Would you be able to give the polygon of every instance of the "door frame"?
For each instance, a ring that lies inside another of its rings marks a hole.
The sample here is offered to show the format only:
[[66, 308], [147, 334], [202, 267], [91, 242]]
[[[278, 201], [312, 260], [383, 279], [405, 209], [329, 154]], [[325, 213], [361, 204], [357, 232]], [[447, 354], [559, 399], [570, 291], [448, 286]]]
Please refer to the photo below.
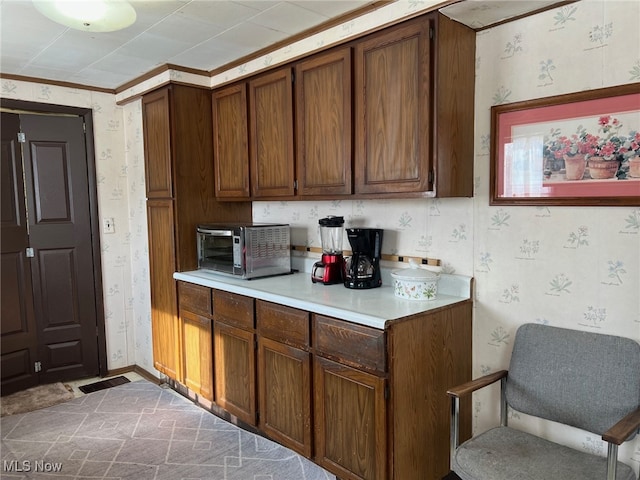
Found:
[[97, 189], [92, 110], [87, 108], [48, 104], [12, 99], [0, 98], [0, 107], [12, 110], [16, 113], [39, 114], [54, 114], [75, 115], [83, 118], [85, 126], [85, 137], [89, 200], [92, 253], [94, 261], [94, 288], [96, 313], [99, 375], [103, 377], [107, 375], [107, 356], [102, 271]]

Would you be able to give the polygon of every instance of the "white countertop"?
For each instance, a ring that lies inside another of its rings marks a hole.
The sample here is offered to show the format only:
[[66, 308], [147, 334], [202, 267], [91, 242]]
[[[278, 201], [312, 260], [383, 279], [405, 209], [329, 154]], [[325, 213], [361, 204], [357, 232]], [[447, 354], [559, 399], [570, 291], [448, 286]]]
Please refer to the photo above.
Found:
[[456, 303], [471, 298], [471, 277], [456, 275], [441, 274], [437, 297], [428, 301], [407, 300], [395, 297], [391, 282], [383, 278], [383, 285], [377, 288], [358, 290], [345, 288], [342, 284], [334, 285], [313, 284], [308, 271], [279, 276], [247, 280], [203, 270], [173, 273], [175, 279], [272, 302], [377, 328], [384, 329], [386, 321], [417, 314]]

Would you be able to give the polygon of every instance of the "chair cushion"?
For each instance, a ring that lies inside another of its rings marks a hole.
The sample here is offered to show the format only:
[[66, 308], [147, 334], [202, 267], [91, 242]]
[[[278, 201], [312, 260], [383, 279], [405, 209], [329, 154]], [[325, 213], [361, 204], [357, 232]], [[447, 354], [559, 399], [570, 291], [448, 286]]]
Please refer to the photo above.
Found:
[[[453, 470], [462, 480], [606, 480], [607, 466], [606, 458], [575, 450], [509, 427], [497, 427], [481, 434], [462, 444], [455, 453]], [[634, 472], [628, 465], [618, 462], [616, 480], [635, 480]]]

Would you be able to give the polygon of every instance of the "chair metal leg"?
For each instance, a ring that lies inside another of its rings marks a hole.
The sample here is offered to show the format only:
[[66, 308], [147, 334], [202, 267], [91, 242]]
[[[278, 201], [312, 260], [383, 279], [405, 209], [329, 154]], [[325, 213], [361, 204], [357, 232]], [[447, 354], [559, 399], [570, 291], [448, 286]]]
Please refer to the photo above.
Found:
[[618, 445], [612, 443], [608, 443], [607, 464], [607, 480], [615, 480], [616, 476], [617, 465], [617, 461]]
[[508, 423], [508, 418], [507, 414], [508, 410], [507, 408], [506, 391], [506, 384], [507, 378], [503, 377], [501, 380], [500, 389], [500, 393], [501, 397], [500, 402], [500, 420], [501, 426], [506, 427]]
[[459, 406], [460, 402], [458, 397], [451, 397], [450, 427], [450, 469], [453, 470], [453, 466], [455, 453], [459, 443]]

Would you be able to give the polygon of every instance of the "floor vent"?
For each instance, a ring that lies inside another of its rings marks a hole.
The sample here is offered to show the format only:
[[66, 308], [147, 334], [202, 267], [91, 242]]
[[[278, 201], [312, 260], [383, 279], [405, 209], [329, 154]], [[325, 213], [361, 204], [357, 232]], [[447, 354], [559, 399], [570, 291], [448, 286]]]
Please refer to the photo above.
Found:
[[113, 387], [125, 384], [130, 382], [130, 380], [123, 376], [119, 376], [105, 380], [92, 383], [87, 385], [79, 386], [79, 390], [86, 394]]

